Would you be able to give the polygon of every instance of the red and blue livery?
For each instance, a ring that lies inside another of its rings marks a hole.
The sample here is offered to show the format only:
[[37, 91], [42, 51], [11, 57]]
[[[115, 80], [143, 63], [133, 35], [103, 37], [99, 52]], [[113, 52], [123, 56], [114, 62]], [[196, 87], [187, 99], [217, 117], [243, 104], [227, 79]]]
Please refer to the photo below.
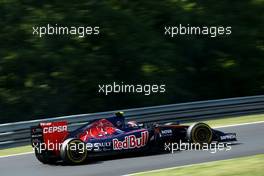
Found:
[[60, 161], [71, 164], [77, 164], [85, 162], [89, 158], [98, 156], [115, 155], [134, 152], [163, 151], [165, 142], [190, 142], [202, 144], [204, 143], [236, 141], [236, 133], [226, 133], [210, 128], [206, 123], [196, 123], [190, 126], [186, 125], [181, 125], [177, 123], [155, 124], [148, 125], [144, 124], [139, 124], [134, 121], [130, 121], [126, 122], [122, 112], [117, 112], [114, 117], [104, 118], [88, 122], [84, 125], [72, 131], [68, 131], [68, 125], [66, 121], [41, 123], [37, 126], [31, 127], [31, 142], [35, 152], [36, 158], [44, 164], [51, 164]]

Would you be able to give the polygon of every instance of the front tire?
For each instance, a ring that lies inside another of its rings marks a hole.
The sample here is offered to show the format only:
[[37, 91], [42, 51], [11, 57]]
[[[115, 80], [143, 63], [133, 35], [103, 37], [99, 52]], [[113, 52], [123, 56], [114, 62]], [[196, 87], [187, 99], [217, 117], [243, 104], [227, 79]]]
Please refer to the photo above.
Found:
[[80, 164], [84, 162], [86, 160], [87, 156], [87, 152], [86, 148], [85, 143], [78, 139], [71, 138], [66, 140], [65, 140], [62, 145], [60, 153], [62, 159], [65, 163], [72, 164]]
[[208, 125], [204, 123], [199, 122], [192, 125], [187, 129], [187, 138], [189, 142], [202, 144], [207, 143], [205, 144], [210, 144], [212, 141], [212, 137], [213, 135], [212, 130], [209, 125]]

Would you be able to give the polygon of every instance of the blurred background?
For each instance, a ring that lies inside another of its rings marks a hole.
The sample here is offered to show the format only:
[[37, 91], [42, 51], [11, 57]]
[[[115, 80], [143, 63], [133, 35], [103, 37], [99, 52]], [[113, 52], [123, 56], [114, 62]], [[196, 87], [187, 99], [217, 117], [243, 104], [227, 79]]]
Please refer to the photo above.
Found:
[[[0, 123], [84, 113], [184, 102], [191, 101], [264, 94], [264, 0], [229, 1], [225, 0], [212, 2], [208, 0], [165, 0], [161, 1], [117, 0], [98, 1], [92, 0], [64, 1], [55, 0], [0, 0]], [[166, 84], [166, 93], [147, 96], [143, 94], [111, 94], [106, 96], [98, 93], [98, 84], [110, 84], [114, 81], [129, 84]], [[232, 35], [216, 37], [187, 35], [171, 38], [164, 36], [164, 25], [176, 26], [180, 24], [194, 26], [232, 26]], [[32, 34], [32, 26], [44, 26], [48, 24], [67, 26], [100, 26], [100, 35], [83, 38], [67, 35], [38, 37]]]

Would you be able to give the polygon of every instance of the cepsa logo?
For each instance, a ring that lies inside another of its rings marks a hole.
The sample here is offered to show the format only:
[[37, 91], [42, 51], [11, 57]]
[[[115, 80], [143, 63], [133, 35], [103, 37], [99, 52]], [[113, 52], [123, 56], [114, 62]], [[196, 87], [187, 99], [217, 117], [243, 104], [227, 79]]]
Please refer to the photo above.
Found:
[[43, 132], [44, 134], [49, 133], [60, 132], [58, 133], [62, 132], [67, 131], [67, 125], [63, 125], [65, 126], [55, 126], [45, 127], [43, 128]]
[[117, 140], [119, 139], [113, 139], [113, 150], [131, 149], [136, 148], [140, 148], [146, 145], [149, 137], [149, 135], [148, 131], [143, 131], [145, 132], [141, 132], [141, 136], [137, 138], [135, 135], [132, 135], [126, 136], [124, 140], [122, 141]]

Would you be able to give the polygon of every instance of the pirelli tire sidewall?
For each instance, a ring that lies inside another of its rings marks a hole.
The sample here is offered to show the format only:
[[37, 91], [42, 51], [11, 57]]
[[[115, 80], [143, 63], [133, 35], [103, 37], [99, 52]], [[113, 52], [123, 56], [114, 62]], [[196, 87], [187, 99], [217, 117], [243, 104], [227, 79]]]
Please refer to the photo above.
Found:
[[[205, 143], [210, 144], [212, 142], [213, 134], [212, 130], [209, 125], [205, 124], [206, 123], [198, 122], [200, 123], [195, 123], [188, 128], [187, 131], [187, 137], [188, 141], [194, 143], [198, 143], [202, 144]], [[202, 141], [198, 139], [199, 133], [201, 133], [203, 131], [204, 134], [202, 135], [206, 135], [206, 140]], [[204, 133], [205, 132], [207, 133]]]
[[82, 143], [84, 147], [86, 145], [79, 139], [74, 138], [70, 138], [66, 140], [62, 143], [62, 144], [60, 152], [60, 155], [63, 161], [64, 162], [70, 164], [78, 164], [83, 163], [86, 159], [88, 154], [86, 149], [83, 150], [83, 153], [80, 154], [80, 157], [76, 158], [73, 157], [71, 153], [73, 151], [71, 151], [69, 146], [72, 145], [80, 143]]

